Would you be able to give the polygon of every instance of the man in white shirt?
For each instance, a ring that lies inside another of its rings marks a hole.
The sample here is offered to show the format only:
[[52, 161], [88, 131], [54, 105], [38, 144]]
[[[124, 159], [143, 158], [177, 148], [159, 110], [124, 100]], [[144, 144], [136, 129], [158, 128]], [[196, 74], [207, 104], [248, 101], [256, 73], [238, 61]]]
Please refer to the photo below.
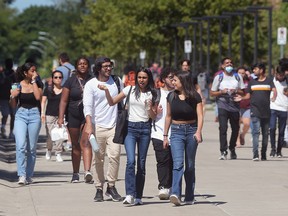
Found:
[[164, 200], [169, 198], [169, 194], [172, 182], [172, 172], [173, 164], [172, 159], [171, 152], [170, 148], [163, 149], [163, 139], [165, 119], [167, 110], [167, 96], [170, 91], [174, 90], [174, 86], [172, 85], [173, 75], [176, 71], [171, 68], [164, 68], [160, 75], [161, 82], [165, 85], [159, 89], [157, 98], [157, 102], [159, 102], [157, 110], [157, 115], [155, 121], [152, 125], [151, 136], [156, 158], [157, 162], [157, 172], [159, 184], [158, 183], [159, 195], [159, 199]]
[[122, 199], [115, 187], [115, 182], [117, 181], [120, 161], [121, 145], [113, 142], [115, 131], [116, 121], [118, 109], [117, 105], [111, 106], [109, 105], [104, 92], [98, 88], [98, 84], [107, 86], [112, 97], [116, 96], [123, 87], [123, 84], [119, 77], [112, 77], [111, 72], [113, 68], [113, 65], [110, 59], [106, 57], [101, 57], [96, 59], [94, 72], [96, 76], [86, 83], [83, 96], [84, 112], [86, 120], [86, 132], [90, 136], [93, 132], [95, 126], [95, 135], [97, 142], [99, 145], [99, 151], [95, 153], [94, 164], [96, 174], [95, 179], [96, 194], [94, 200], [98, 202], [104, 201], [103, 196], [103, 187], [105, 182], [104, 169], [104, 161], [106, 151], [109, 160], [107, 174], [106, 178], [108, 182], [107, 187], [106, 195], [110, 197], [114, 201], [119, 201]]
[[[277, 157], [281, 158], [282, 156], [282, 152], [281, 152], [284, 141], [284, 136], [286, 125], [288, 106], [288, 100], [287, 77], [285, 77], [285, 70], [283, 70], [279, 65], [276, 70], [276, 74], [273, 80], [277, 92], [277, 96], [275, 101], [271, 101], [270, 104], [271, 113], [270, 122], [270, 134], [271, 150], [270, 157], [275, 157], [277, 154]], [[278, 120], [278, 135], [277, 150], [276, 147], [276, 123]]]

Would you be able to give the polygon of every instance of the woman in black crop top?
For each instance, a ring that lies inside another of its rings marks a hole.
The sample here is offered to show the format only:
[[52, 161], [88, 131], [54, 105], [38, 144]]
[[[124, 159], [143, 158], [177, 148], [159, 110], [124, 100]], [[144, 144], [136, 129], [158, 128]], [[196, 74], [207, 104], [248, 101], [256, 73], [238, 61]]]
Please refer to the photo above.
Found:
[[42, 95], [42, 88], [43, 84], [38, 81], [36, 81], [38, 76], [36, 70], [36, 66], [32, 63], [28, 62], [18, 68], [17, 71], [18, 80], [20, 81], [20, 85], [15, 89], [11, 89], [11, 98], [10, 103], [13, 107], [17, 107], [16, 116], [15, 114], [14, 132], [16, 144], [16, 153], [17, 171], [19, 178], [18, 184], [23, 185], [27, 184], [32, 183], [32, 179], [36, 160], [36, 147], [39, 134], [41, 126], [40, 110], [40, 102]]
[[[173, 170], [172, 189], [170, 198], [170, 202], [176, 205], [181, 205], [181, 193], [182, 177], [184, 173], [186, 185], [185, 194], [185, 204], [189, 205], [193, 204], [194, 200], [195, 174], [195, 160], [198, 143], [202, 142], [201, 132], [203, 125], [203, 112], [202, 101], [193, 84], [192, 79], [189, 73], [180, 71], [175, 74], [172, 82], [175, 88], [175, 92], [170, 92], [167, 97], [167, 112], [165, 122], [163, 147], [167, 148], [169, 144], [167, 135], [170, 127], [171, 132], [170, 141], [173, 164]], [[185, 165], [185, 171], [184, 168], [184, 163]]]

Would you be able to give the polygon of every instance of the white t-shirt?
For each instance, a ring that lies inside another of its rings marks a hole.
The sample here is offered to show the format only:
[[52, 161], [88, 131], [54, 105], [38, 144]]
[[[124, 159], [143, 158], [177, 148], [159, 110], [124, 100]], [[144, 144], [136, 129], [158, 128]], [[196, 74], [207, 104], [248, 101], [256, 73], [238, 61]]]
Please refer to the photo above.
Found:
[[[161, 96], [160, 97], [159, 106], [161, 105], [163, 110], [162, 113], [158, 113], [155, 120], [155, 129], [154, 127], [154, 123], [152, 124], [151, 137], [152, 138], [158, 139], [163, 141], [164, 127], [166, 114], [167, 112], [167, 96], [170, 91], [165, 90], [161, 88], [160, 91]], [[170, 136], [170, 129], [168, 133], [168, 139]]]
[[[150, 91], [144, 93], [140, 92], [140, 96], [137, 100], [134, 90], [135, 90], [135, 86], [133, 86], [131, 91], [130, 96], [128, 107], [128, 116], [129, 114], [128, 120], [132, 122], [147, 122], [149, 119], [148, 111], [145, 108], [145, 100], [152, 100], [152, 94]], [[126, 86], [123, 90], [123, 92], [127, 100], [127, 96], [131, 87], [132, 86]]]
[[[274, 78], [273, 81], [277, 92], [277, 96], [275, 101], [273, 103], [271, 100], [270, 105], [270, 109], [276, 110], [279, 111], [288, 111], [288, 98], [285, 94], [284, 96], [284, 88], [288, 87], [287, 86], [286, 79], [284, 81], [280, 82], [275, 79], [277, 78]], [[271, 95], [270, 97], [271, 99], [273, 95], [273, 91], [271, 91]]]
[[[109, 105], [105, 95], [105, 91], [98, 88], [99, 84], [107, 86], [112, 97], [118, 96], [118, 89], [116, 84], [111, 76], [107, 82], [100, 82], [97, 78], [93, 78], [86, 83], [84, 88], [83, 97], [84, 113], [85, 117], [90, 114], [93, 123], [97, 126], [105, 128], [111, 128], [116, 125], [117, 111], [118, 108], [117, 105], [111, 106]], [[120, 79], [121, 89], [123, 88], [123, 84]]]

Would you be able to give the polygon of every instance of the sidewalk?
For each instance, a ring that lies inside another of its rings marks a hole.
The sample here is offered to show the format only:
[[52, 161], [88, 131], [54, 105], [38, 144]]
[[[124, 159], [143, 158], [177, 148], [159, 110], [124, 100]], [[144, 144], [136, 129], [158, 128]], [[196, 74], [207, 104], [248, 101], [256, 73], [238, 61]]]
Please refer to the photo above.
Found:
[[[214, 111], [206, 111], [205, 121], [203, 134], [204, 142], [199, 144], [196, 162], [196, 205], [175, 207], [167, 201], [160, 201], [157, 196], [158, 192], [157, 187], [156, 162], [152, 144], [149, 148], [147, 160], [146, 181], [144, 191], [143, 206], [126, 207], [120, 202], [105, 201], [101, 203], [94, 202], [95, 190], [94, 185], [84, 183], [82, 172], [81, 177], [81, 183], [71, 184], [72, 168], [70, 153], [63, 153], [64, 162], [60, 163], [55, 162], [55, 155], [50, 162], [45, 160], [45, 131], [42, 125], [38, 149], [34, 180], [34, 184], [23, 187], [17, 185], [17, 179], [14, 147], [15, 143], [0, 140], [0, 216], [12, 216], [17, 215], [26, 216], [48, 216], [52, 215], [63, 216], [99, 215], [124, 216], [130, 215], [145, 216], [161, 215], [170, 216], [180, 215], [199, 216], [284, 216], [288, 216], [288, 148], [283, 149], [284, 158], [273, 158], [267, 157], [267, 161], [252, 162], [251, 134], [247, 134], [245, 146], [235, 149], [239, 159], [233, 160], [219, 161], [218, 123], [214, 122]], [[124, 179], [126, 158], [123, 146], [119, 176], [119, 180], [116, 185], [119, 193], [124, 197], [125, 193]], [[271, 152], [269, 147], [267, 153]]]

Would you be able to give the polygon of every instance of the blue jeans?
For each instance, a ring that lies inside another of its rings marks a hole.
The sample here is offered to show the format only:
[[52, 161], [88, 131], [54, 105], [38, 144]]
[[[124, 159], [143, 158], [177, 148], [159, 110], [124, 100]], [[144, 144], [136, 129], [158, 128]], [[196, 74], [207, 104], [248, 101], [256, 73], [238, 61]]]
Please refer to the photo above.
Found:
[[252, 128], [253, 147], [253, 157], [259, 157], [258, 149], [259, 143], [260, 129], [261, 127], [262, 137], [262, 141], [261, 156], [266, 158], [266, 154], [268, 142], [269, 124], [270, 118], [259, 118], [254, 116], [252, 117], [251, 118], [253, 127]]
[[[270, 126], [270, 135], [271, 149], [275, 151], [279, 154], [281, 153], [282, 148], [284, 141], [284, 136], [286, 125], [287, 115], [287, 111], [280, 111], [271, 109]], [[278, 118], [278, 135], [277, 152], [276, 150], [276, 128], [276, 124]]]
[[[137, 198], [142, 198], [143, 194], [144, 185], [145, 181], [146, 169], [145, 167], [147, 154], [150, 141], [151, 131], [151, 122], [128, 122], [128, 133], [126, 137], [124, 142], [127, 158], [126, 168], [125, 175], [125, 181], [126, 195], [131, 195]], [[137, 146], [137, 172], [135, 176], [135, 156], [136, 144]]]
[[[172, 194], [174, 194], [181, 198], [182, 179], [183, 173], [185, 180], [186, 184], [185, 195], [185, 201], [194, 201], [195, 175], [195, 160], [197, 148], [198, 145], [196, 141], [193, 137], [197, 129], [197, 124], [171, 124], [171, 135], [170, 140], [171, 146], [171, 150], [173, 161], [172, 189]], [[184, 159], [185, 161], [185, 172], [184, 169]]]
[[[37, 107], [28, 109], [21, 107], [17, 111], [15, 117], [14, 132], [16, 143], [16, 154], [17, 170], [18, 176], [22, 176], [31, 177], [33, 176], [36, 159], [36, 146], [41, 126], [41, 122], [40, 113]], [[26, 158], [27, 155], [27, 160]]]

